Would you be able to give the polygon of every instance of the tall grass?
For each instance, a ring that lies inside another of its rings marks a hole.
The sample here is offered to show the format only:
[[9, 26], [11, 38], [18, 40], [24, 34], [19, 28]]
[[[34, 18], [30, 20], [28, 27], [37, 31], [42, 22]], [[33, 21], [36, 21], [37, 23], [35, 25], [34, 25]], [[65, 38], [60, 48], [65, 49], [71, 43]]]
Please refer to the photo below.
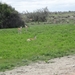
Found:
[[[48, 60], [53, 58], [65, 56], [66, 55], [75, 54], [75, 25], [31, 25], [26, 32], [25, 28], [24, 27], [21, 34], [19, 34], [16, 28], [14, 29], [0, 29], [0, 71], [12, 68], [13, 67], [27, 64], [32, 61], [41, 60]], [[36, 40], [33, 40], [28, 42], [27, 39], [29, 38], [33, 38], [35, 36], [37, 37]]]

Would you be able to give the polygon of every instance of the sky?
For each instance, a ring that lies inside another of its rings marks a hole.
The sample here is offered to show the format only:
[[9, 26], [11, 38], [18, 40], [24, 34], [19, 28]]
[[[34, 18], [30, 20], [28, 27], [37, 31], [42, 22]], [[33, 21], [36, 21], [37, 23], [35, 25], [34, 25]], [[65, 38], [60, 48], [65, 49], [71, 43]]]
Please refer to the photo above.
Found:
[[0, 2], [5, 3], [6, 3], [14, 8], [16, 8], [14, 9], [21, 13], [24, 12], [29, 11], [27, 12], [32, 12], [38, 10], [36, 9], [41, 9], [47, 7], [49, 11], [53, 12], [56, 11], [75, 11], [75, 0], [0, 0]]

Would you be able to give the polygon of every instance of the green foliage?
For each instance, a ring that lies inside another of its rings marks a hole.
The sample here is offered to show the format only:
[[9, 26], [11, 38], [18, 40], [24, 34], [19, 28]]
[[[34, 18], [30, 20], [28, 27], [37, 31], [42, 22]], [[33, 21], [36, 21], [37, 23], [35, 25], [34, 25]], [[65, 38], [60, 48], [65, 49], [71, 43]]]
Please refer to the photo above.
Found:
[[0, 3], [0, 28], [11, 28], [18, 27], [25, 24], [24, 23], [23, 21], [22, 21], [18, 12], [10, 6], [9, 5]]
[[[75, 25], [46, 25], [40, 24], [42, 25], [33, 25], [29, 27], [27, 31], [26, 32], [24, 27], [21, 34], [18, 33], [17, 29], [1, 29], [0, 32], [0, 71], [3, 70], [10, 69], [12, 67], [16, 66], [25, 65], [29, 63], [31, 61], [44, 60], [46, 61], [53, 58], [60, 57], [72, 54], [75, 54]], [[37, 37], [36, 40], [33, 40], [28, 42], [27, 39], [29, 38], [33, 38], [35, 36]]]

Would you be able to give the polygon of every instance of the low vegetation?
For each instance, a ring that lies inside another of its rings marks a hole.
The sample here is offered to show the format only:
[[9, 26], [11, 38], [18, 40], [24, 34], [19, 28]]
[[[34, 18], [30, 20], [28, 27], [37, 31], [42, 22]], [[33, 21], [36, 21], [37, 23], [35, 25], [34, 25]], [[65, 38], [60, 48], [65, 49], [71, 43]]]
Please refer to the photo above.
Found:
[[[24, 27], [21, 32], [22, 33], [18, 33], [18, 32], [17, 28], [7, 29], [0, 29], [0, 71], [5, 71], [6, 69], [10, 69], [16, 66], [27, 65], [31, 62], [35, 61], [42, 60], [46, 61], [53, 58], [60, 57], [72, 54], [75, 54], [75, 25], [66, 25], [68, 24], [63, 25], [59, 24], [61, 25], [53, 25], [45, 24], [45, 25], [41, 23], [41, 25], [30, 25], [27, 30]], [[36, 35], [36, 39], [35, 40], [27, 41], [28, 38], [34, 38]]]

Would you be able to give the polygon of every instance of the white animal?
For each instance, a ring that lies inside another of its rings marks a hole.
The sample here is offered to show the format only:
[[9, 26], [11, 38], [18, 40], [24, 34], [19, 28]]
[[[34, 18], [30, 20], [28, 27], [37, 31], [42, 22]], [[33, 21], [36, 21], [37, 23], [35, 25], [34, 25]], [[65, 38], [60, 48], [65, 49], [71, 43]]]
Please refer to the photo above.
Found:
[[25, 28], [28, 28], [27, 24], [26, 26], [25, 24]]
[[26, 32], [28, 30], [28, 26], [26, 24], [25, 26]]
[[27, 41], [31, 41], [36, 39], [36, 35], [34, 38], [28, 38]]
[[22, 31], [22, 27], [19, 27], [18, 29], [18, 33], [21, 33]]

